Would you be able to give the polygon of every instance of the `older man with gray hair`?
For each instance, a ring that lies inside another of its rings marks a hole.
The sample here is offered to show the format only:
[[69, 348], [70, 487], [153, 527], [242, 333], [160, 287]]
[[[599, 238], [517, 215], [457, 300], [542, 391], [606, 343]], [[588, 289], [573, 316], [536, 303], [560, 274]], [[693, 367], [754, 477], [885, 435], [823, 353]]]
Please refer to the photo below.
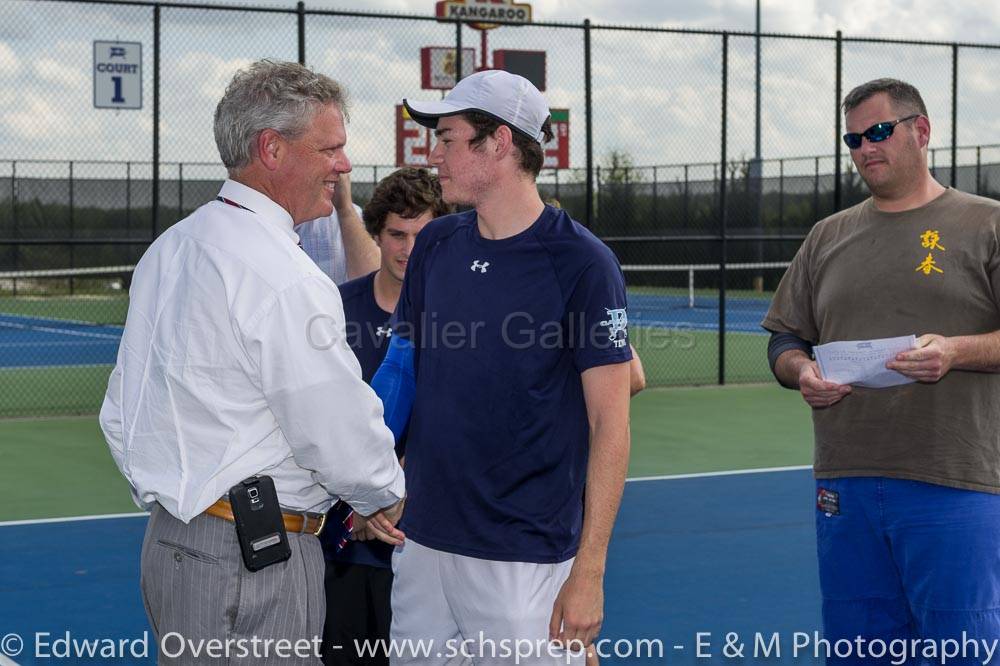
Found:
[[[294, 225], [331, 213], [337, 179], [352, 168], [345, 152], [345, 100], [340, 85], [297, 64], [261, 61], [236, 74], [215, 111], [215, 139], [229, 175], [218, 197], [166, 231], [150, 247], [136, 267], [125, 331], [99, 420], [112, 453], [138, 504], [151, 510], [141, 556], [141, 588], [150, 623], [159, 640], [160, 658], [202, 664], [246, 659], [253, 663], [317, 663], [324, 616], [324, 562], [317, 534], [334, 498], [345, 500], [359, 513], [391, 526], [398, 519], [405, 486], [378, 398], [361, 379], [359, 364], [346, 343], [344, 316], [338, 290], [300, 248]], [[219, 651], [192, 653], [201, 639], [218, 641]]]

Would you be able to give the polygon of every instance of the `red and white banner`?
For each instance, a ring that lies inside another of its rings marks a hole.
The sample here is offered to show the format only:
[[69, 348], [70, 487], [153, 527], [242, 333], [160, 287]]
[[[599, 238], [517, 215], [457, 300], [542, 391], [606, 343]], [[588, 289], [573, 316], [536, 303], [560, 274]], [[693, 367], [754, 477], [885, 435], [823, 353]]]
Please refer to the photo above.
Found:
[[396, 167], [409, 166], [428, 167], [428, 159], [432, 146], [432, 130], [419, 124], [410, 117], [403, 105], [396, 105], [395, 109], [396, 125]]

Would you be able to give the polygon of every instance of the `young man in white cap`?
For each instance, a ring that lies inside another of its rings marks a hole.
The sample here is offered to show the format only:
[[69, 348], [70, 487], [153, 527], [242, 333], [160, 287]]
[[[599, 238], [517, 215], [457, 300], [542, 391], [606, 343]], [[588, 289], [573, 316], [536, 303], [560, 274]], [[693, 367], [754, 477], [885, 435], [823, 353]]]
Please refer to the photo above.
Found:
[[[471, 205], [475, 209], [433, 220], [418, 236], [406, 273], [387, 368], [411, 353], [416, 385], [407, 439], [408, 499], [401, 528], [407, 539], [394, 557], [392, 638], [434, 640], [431, 656], [404, 654], [392, 663], [515, 663], [556, 663], [566, 663], [565, 647], [577, 648], [571, 663], [583, 663], [582, 646], [593, 643], [603, 620], [603, 580], [607, 547], [622, 492], [628, 459], [629, 352], [624, 279], [614, 253], [566, 213], [541, 202], [535, 181], [543, 162], [542, 142], [551, 138], [548, 106], [539, 91], [524, 78], [501, 71], [484, 71], [465, 78], [440, 102], [403, 101], [413, 119], [436, 130], [437, 143], [429, 159], [438, 170], [445, 202]], [[397, 394], [387, 398], [387, 414], [400, 412]]]

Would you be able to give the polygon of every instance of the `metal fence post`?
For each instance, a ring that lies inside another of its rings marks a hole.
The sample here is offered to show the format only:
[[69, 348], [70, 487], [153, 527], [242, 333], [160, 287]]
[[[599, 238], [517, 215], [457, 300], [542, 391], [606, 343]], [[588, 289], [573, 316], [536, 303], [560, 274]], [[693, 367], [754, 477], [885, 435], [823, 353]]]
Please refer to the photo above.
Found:
[[462, 54], [462, 23], [460, 19], [456, 23], [456, 55], [455, 59], [456, 77], [456, 83], [462, 79], [464, 75], [463, 71]]
[[721, 107], [721, 155], [720, 159], [721, 169], [719, 196], [720, 213], [719, 218], [720, 243], [719, 308], [718, 333], [718, 384], [725, 385], [725, 349], [726, 327], [726, 279], [727, 239], [726, 181], [727, 147], [727, 105], [728, 83], [728, 32], [724, 32], [722, 36], [722, 84]]
[[[68, 178], [69, 194], [69, 268], [75, 268], [75, 245], [73, 242], [75, 238], [75, 208], [74, 175], [74, 163], [71, 159], [69, 162]], [[70, 295], [74, 295], [74, 280], [71, 276], [69, 279], [69, 289]]]
[[305, 7], [304, 2], [300, 0], [297, 4], [297, 31], [298, 53], [298, 60], [299, 64], [304, 65], [306, 60], [305, 41]]
[[184, 201], [183, 192], [184, 185], [183, 166], [183, 162], [178, 163], [178, 212], [177, 219], [179, 220], [184, 217], [183, 210], [183, 199]]
[[684, 167], [684, 178], [683, 201], [683, 213], [684, 227], [685, 229], [690, 228], [689, 211], [689, 165], [685, 164]]
[[814, 158], [814, 177], [813, 200], [813, 214], [812, 219], [817, 222], [820, 218], [819, 203], [819, 158], [818, 156]]
[[[598, 213], [602, 210], [600, 198], [601, 198], [601, 191], [600, 187], [601, 181], [601, 168], [599, 164], [595, 168], [595, 177], [592, 182], [588, 184], [588, 192], [591, 187], [596, 188], [592, 196], [587, 198], [596, 200], [596, 206]], [[589, 229], [592, 225], [592, 219], [587, 224]], [[588, 211], [592, 211], [592, 208], [588, 206]]]
[[783, 230], [784, 224], [783, 215], [784, 217], [784, 159], [779, 159], [779, 209], [778, 213], [779, 225], [779, 233]]
[[160, 47], [161, 25], [161, 7], [158, 3], [154, 6], [153, 17], [153, 101], [152, 156], [152, 208], [150, 236], [150, 242], [156, 239], [158, 227], [160, 188], [160, 174], [159, 170], [160, 162]]
[[839, 29], [836, 33], [836, 55], [835, 92], [835, 132], [834, 141], [835, 145], [834, 190], [834, 212], [842, 209], [842, 141], [841, 137], [842, 131], [841, 118], [842, 80], [842, 33]]
[[584, 32], [584, 61], [585, 111], [586, 175], [586, 195], [585, 226], [589, 228], [593, 226], [594, 183], [593, 142], [592, 87], [591, 56], [591, 26], [589, 18], [584, 20], [583, 26]]
[[131, 161], [127, 161], [126, 164], [126, 237], [131, 237]]
[[981, 192], [981, 146], [976, 146], [976, 186], [975, 193], [980, 196]]
[[[16, 239], [20, 237], [20, 231], [18, 215], [18, 198], [17, 175], [17, 161], [12, 159], [11, 184], [11, 203], [12, 225], [13, 236]], [[20, 259], [20, 244], [15, 243], [13, 257], [13, 270], [18, 270]], [[14, 294], [12, 295], [17, 296], [16, 287], [16, 279], [13, 284]]]
[[957, 124], [958, 102], [958, 63], [959, 47], [957, 43], [952, 43], [952, 88], [951, 149], [951, 169], [950, 184], [952, 188], [956, 187], [957, 181]]

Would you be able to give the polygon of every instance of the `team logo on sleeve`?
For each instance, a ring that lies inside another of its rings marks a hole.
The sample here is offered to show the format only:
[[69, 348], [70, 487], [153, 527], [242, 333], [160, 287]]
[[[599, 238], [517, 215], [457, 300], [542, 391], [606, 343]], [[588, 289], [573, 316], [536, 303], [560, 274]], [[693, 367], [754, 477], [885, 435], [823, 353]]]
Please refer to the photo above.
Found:
[[625, 308], [619, 309], [609, 309], [605, 308], [609, 319], [599, 323], [602, 326], [608, 327], [609, 335], [609, 339], [617, 349], [626, 346], [627, 330], [627, 326], [628, 322]]
[[470, 267], [470, 270], [474, 272], [478, 271], [484, 274], [487, 272], [487, 268], [491, 265], [489, 261], [482, 262], [476, 258]]

